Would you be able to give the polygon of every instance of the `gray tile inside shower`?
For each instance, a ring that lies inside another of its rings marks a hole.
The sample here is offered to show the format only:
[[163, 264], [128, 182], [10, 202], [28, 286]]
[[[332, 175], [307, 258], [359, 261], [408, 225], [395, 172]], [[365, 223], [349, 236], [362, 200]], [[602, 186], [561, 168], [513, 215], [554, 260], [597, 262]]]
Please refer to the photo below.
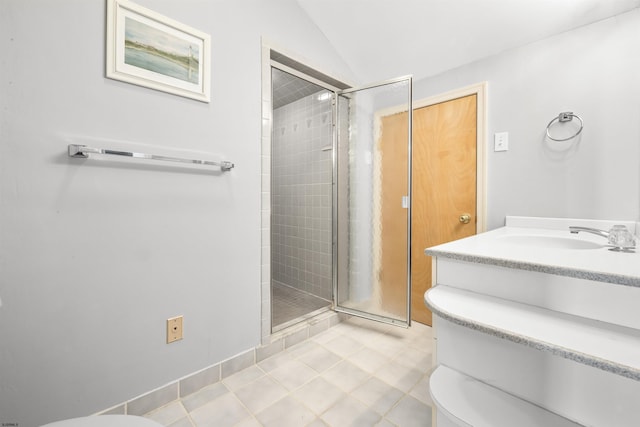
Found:
[[331, 186], [332, 174], [331, 151], [324, 149], [331, 144], [331, 103], [327, 100], [321, 100], [314, 94], [278, 108], [273, 111], [271, 213], [272, 225], [271, 245], [272, 279], [289, 286], [328, 300], [332, 299], [331, 232]]

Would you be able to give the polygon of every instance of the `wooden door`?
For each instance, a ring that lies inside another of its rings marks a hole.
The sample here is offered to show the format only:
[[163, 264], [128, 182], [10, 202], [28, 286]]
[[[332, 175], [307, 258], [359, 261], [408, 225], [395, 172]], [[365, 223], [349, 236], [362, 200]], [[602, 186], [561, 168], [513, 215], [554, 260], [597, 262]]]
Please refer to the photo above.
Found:
[[380, 254], [378, 279], [381, 291], [381, 303], [385, 312], [398, 313], [407, 310], [408, 292], [403, 289], [407, 286], [408, 244], [408, 227], [407, 210], [401, 200], [408, 195], [408, 146], [405, 142], [408, 137], [407, 112], [381, 116], [381, 132], [377, 147], [379, 162], [379, 170], [376, 178], [377, 183], [380, 212]]
[[[424, 303], [424, 294], [431, 286], [431, 258], [424, 254], [425, 248], [476, 234], [476, 173], [477, 95], [471, 95], [413, 110], [412, 191], [411, 205], [412, 211], [411, 254], [412, 293], [411, 298], [412, 320], [431, 325], [433, 316]], [[380, 145], [383, 172], [381, 188], [393, 185], [393, 169], [403, 170], [403, 166], [398, 163], [402, 154], [384, 156], [385, 149], [401, 149], [391, 142], [397, 137], [399, 127], [393, 126], [390, 122], [401, 119], [402, 114], [394, 114], [383, 119]], [[406, 239], [400, 239], [392, 233], [386, 233], [383, 227], [381, 241], [383, 260], [380, 276], [389, 277], [394, 275], [393, 262], [384, 263], [384, 259], [391, 259], [391, 253], [406, 243]], [[381, 215], [395, 215], [399, 202], [396, 197], [390, 201], [382, 200]], [[383, 291], [393, 301], [393, 286], [402, 281], [388, 279]], [[459, 221], [462, 214], [469, 214], [471, 220], [466, 224]], [[384, 163], [385, 157], [390, 163]]]
[[[432, 320], [431, 312], [424, 305], [424, 293], [431, 287], [432, 271], [432, 259], [424, 254], [425, 248], [476, 234], [476, 151], [477, 105], [476, 94], [421, 108], [414, 110], [413, 146], [412, 157], [413, 161], [412, 174], [413, 181], [412, 198], [412, 319], [431, 326]], [[464, 224], [459, 220], [462, 214], [470, 214], [470, 223]]]

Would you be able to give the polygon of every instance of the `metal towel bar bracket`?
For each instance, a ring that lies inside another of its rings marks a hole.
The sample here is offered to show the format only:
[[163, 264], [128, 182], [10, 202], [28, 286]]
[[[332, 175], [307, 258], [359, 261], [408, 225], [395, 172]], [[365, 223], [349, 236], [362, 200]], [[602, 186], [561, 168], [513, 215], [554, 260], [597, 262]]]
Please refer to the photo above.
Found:
[[113, 155], [136, 158], [154, 160], [178, 162], [184, 163], [215, 166], [220, 167], [222, 171], [229, 171], [235, 166], [234, 163], [227, 161], [218, 162], [194, 159], [189, 159], [150, 154], [114, 150], [89, 147], [85, 145], [73, 144], [68, 144], [68, 153], [69, 157], [78, 158], [87, 158], [89, 154], [96, 154]]

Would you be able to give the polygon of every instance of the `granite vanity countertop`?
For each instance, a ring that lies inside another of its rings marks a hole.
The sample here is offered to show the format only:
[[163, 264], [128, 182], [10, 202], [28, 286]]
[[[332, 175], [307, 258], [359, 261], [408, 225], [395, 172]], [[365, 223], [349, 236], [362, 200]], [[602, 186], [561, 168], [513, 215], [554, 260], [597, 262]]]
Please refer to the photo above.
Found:
[[640, 331], [626, 327], [558, 312], [544, 308], [516, 302], [446, 286], [436, 286], [425, 293], [425, 304], [438, 316], [455, 324], [502, 339], [523, 345], [611, 373], [635, 380], [640, 382]]
[[[578, 278], [628, 286], [640, 287], [640, 246], [636, 249], [635, 253], [610, 251], [606, 240], [602, 237], [587, 233], [571, 234], [565, 224], [584, 225], [574, 220], [560, 220], [562, 225], [555, 224], [555, 228], [538, 228], [528, 223], [526, 227], [510, 226], [508, 222], [521, 223], [517, 221], [507, 221], [507, 226], [459, 240], [425, 249], [427, 255], [457, 260]], [[567, 239], [578, 240], [585, 245], [580, 248], [567, 248], [563, 243]]]

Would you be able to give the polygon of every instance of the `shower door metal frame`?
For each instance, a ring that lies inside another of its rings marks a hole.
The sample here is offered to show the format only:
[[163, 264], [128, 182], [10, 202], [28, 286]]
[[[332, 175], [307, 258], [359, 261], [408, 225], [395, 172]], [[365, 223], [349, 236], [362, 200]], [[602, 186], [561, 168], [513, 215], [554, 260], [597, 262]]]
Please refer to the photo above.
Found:
[[[333, 251], [333, 302], [334, 310], [338, 312], [405, 328], [411, 326], [411, 228], [412, 160], [413, 94], [413, 79], [411, 75], [400, 77], [349, 89], [334, 91], [333, 105], [334, 123], [332, 159], [333, 163], [333, 184], [332, 219], [333, 235], [332, 239]], [[408, 81], [408, 89], [407, 110], [408, 114], [407, 179], [407, 252], [407, 281], [406, 320], [403, 321], [373, 313], [340, 306], [338, 299], [339, 294], [338, 289], [338, 191], [338, 141], [340, 129], [339, 96], [365, 90]]]

